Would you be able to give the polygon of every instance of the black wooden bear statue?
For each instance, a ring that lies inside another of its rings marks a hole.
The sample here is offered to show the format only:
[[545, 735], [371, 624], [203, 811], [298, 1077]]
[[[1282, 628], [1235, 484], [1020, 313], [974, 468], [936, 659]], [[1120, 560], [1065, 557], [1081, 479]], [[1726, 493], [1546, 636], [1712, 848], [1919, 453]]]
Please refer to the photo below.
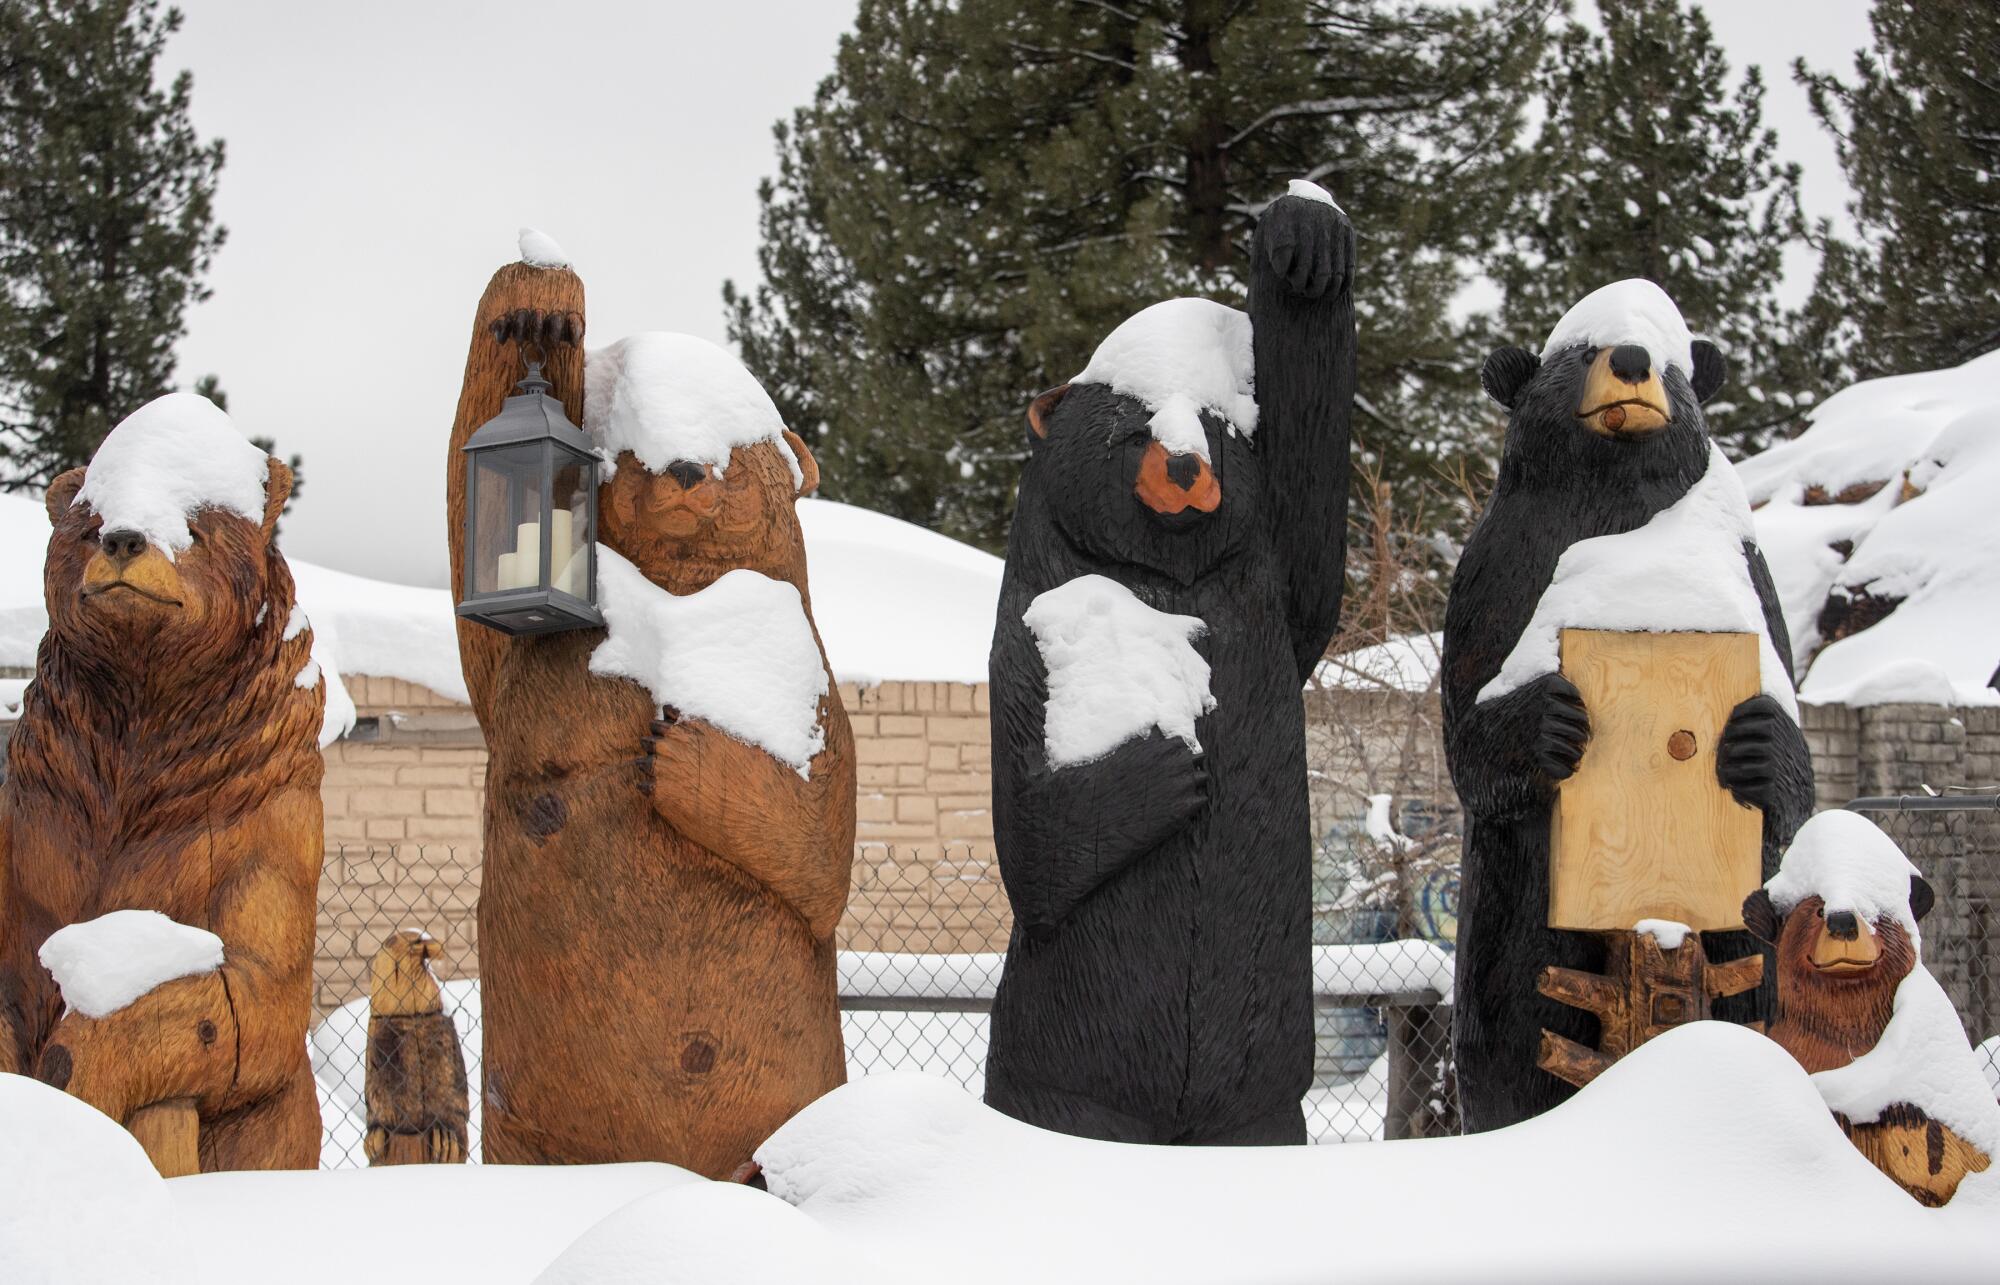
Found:
[[1248, 314], [1202, 299], [1176, 299], [1141, 311], [1107, 337], [1083, 373], [1029, 407], [1031, 456], [1020, 484], [991, 659], [996, 849], [1016, 920], [992, 1015], [986, 1101], [1031, 1124], [1079, 1135], [1140, 1143], [1303, 1143], [1301, 1100], [1312, 1074], [1308, 809], [1301, 687], [1335, 631], [1341, 596], [1356, 339], [1352, 299], [1353, 233], [1344, 213], [1316, 186], [1298, 181], [1264, 212], [1252, 240]]
[[[1811, 764], [1797, 721], [1786, 627], [1735, 471], [1709, 438], [1701, 406], [1723, 385], [1724, 361], [1713, 345], [1692, 339], [1674, 303], [1650, 281], [1630, 280], [1605, 287], [1580, 302], [1553, 330], [1539, 357], [1521, 348], [1499, 348], [1486, 359], [1481, 383], [1510, 414], [1495, 490], [1459, 561], [1445, 617], [1442, 693], [1447, 760], [1469, 822], [1460, 885], [1454, 1043], [1462, 1117], [1468, 1132], [1514, 1124], [1564, 1101], [1574, 1089], [1536, 1065], [1543, 1028], [1595, 1048], [1597, 1019], [1537, 994], [1536, 979], [1546, 965], [1601, 972], [1606, 952], [1599, 937], [1548, 928], [1551, 810], [1558, 784], [1575, 772], [1590, 736], [1590, 716], [1576, 687], [1557, 672], [1558, 627], [1760, 634], [1762, 693], [1735, 707], [1718, 741], [1717, 776], [1740, 803], [1763, 809], [1763, 874], [1767, 879], [1813, 803]], [[1743, 957], [1757, 948], [1746, 932], [1703, 934], [1703, 947], [1713, 962]], [[1716, 1004], [1716, 1016], [1748, 1021], [1769, 1004], [1769, 983], [1759, 994]]]

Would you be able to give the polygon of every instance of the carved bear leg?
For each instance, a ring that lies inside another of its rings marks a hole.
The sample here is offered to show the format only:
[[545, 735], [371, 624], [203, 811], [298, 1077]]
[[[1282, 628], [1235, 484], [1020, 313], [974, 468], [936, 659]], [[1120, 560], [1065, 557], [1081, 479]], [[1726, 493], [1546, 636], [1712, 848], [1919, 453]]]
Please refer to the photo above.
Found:
[[321, 1128], [315, 1084], [309, 1065], [303, 1060], [288, 1084], [273, 1096], [206, 1122], [201, 1133], [201, 1171], [206, 1172], [264, 1169], [316, 1169], [319, 1164]]

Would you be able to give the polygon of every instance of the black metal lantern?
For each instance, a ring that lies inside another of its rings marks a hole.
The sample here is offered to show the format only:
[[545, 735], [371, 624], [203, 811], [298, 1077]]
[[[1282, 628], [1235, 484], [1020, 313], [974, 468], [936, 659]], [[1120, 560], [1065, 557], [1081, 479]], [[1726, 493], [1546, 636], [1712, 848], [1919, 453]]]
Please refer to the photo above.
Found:
[[527, 373], [496, 417], [480, 427], [465, 445], [466, 471], [464, 577], [457, 614], [513, 636], [603, 625], [603, 618], [595, 604], [595, 539], [599, 462], [586, 435], [568, 420], [536, 361], [529, 361]]

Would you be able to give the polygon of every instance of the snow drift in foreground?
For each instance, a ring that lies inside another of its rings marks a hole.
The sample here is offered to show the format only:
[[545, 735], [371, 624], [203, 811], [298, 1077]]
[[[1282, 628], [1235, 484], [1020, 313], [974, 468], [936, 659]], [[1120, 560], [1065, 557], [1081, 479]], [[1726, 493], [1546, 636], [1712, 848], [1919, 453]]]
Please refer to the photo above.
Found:
[[[1755, 512], [1756, 527], [1784, 606], [1796, 658], [1811, 665], [1802, 678], [1801, 697], [1808, 702], [1864, 705], [1897, 702], [1967, 705], [2000, 704], [2000, 694], [1987, 685], [2000, 661], [2000, 525], [1992, 501], [2000, 491], [2000, 351], [1953, 368], [1865, 381], [1834, 394], [1812, 412], [1806, 432], [1736, 466]], [[1826, 645], [1820, 615], [1831, 605], [1837, 616], [1862, 599], [1895, 605], [1887, 617]]]
[[67, 1006], [93, 1019], [109, 1016], [158, 986], [180, 978], [219, 970], [224, 962], [224, 943], [214, 933], [179, 923], [156, 910], [123, 909], [63, 927], [48, 935], [37, 956], [56, 982]]

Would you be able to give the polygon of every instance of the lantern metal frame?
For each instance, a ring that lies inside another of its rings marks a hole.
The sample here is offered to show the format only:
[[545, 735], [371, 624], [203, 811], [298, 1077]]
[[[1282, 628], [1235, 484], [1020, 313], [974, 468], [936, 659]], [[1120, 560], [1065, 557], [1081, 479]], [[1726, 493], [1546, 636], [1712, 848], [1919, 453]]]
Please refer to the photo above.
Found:
[[[604, 618], [596, 604], [599, 456], [584, 432], [568, 420], [560, 401], [550, 395], [552, 385], [543, 377], [541, 362], [531, 359], [514, 395], [507, 397], [499, 414], [476, 430], [463, 447], [466, 473], [463, 574], [456, 614], [509, 635], [521, 636], [603, 626]], [[541, 445], [536, 520], [539, 526], [537, 574], [532, 584], [477, 591], [477, 577], [487, 553], [479, 544], [481, 457], [535, 443]], [[584, 597], [555, 587], [552, 560], [554, 485], [558, 469], [571, 464], [580, 466], [584, 509], [583, 531], [571, 537], [586, 560]]]

